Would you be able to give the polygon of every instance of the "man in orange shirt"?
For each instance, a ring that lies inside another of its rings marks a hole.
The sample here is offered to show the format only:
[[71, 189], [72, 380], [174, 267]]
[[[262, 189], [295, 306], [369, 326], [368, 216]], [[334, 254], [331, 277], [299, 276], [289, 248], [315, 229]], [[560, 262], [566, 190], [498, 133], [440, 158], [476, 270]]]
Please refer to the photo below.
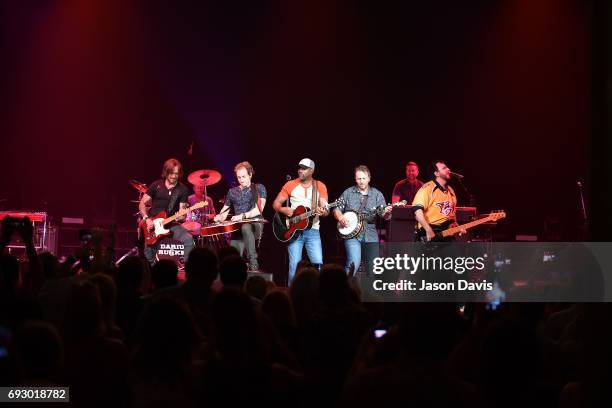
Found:
[[[323, 263], [322, 247], [319, 230], [320, 222], [319, 217], [330, 215], [326, 208], [328, 201], [327, 189], [324, 183], [313, 178], [315, 163], [310, 159], [306, 158], [299, 161], [298, 178], [288, 181], [283, 187], [273, 203], [274, 210], [288, 217], [292, 217], [294, 209], [301, 205], [311, 209], [313, 202], [317, 206], [316, 215], [313, 220], [311, 228], [303, 231], [289, 243], [287, 247], [289, 258], [288, 284], [293, 280], [298, 263], [302, 258], [303, 247], [306, 247], [308, 258], [312, 264], [319, 265]], [[288, 207], [282, 203], [289, 200]]]
[[[432, 240], [437, 232], [449, 227], [456, 226], [455, 215], [457, 203], [457, 199], [454, 190], [448, 184], [451, 177], [451, 172], [447, 165], [441, 160], [436, 160], [430, 164], [429, 169], [431, 180], [423, 185], [417, 192], [412, 203], [415, 213], [415, 217], [418, 222], [417, 237], [422, 236], [428, 241]], [[450, 241], [455, 238], [449, 237], [444, 240]]]

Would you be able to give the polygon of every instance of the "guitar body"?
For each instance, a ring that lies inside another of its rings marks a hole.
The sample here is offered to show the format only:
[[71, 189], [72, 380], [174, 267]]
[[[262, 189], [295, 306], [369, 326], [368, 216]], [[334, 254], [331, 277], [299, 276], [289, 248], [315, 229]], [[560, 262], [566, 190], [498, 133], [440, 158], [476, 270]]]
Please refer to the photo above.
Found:
[[139, 227], [142, 231], [145, 244], [149, 246], [154, 244], [162, 237], [170, 235], [171, 231], [165, 228], [165, 225], [174, 221], [179, 217], [183, 216], [189, 212], [207, 206], [207, 201], [201, 201], [185, 209], [180, 209], [177, 213], [170, 217], [166, 218], [166, 212], [162, 211], [150, 218], [154, 224], [152, 230], [148, 230], [146, 220], [142, 220], [139, 225]]
[[205, 226], [201, 228], [200, 232], [202, 236], [210, 236], [231, 233], [240, 230], [243, 224], [263, 223], [261, 224], [267, 223], [267, 221], [260, 219], [246, 219], [248, 220], [236, 221], [226, 221], [215, 223]]
[[280, 213], [275, 214], [272, 225], [274, 234], [277, 239], [282, 242], [287, 242], [293, 239], [296, 235], [299, 232], [309, 228], [312, 226], [312, 221], [314, 217], [310, 217], [294, 222], [292, 218], [297, 217], [311, 210], [303, 206], [298, 206], [294, 211], [291, 218]]
[[146, 220], [142, 220], [140, 223], [140, 227], [142, 231], [144, 239], [145, 244], [149, 246], [153, 245], [162, 237], [171, 235], [171, 230], [166, 229], [163, 223], [167, 212], [163, 211], [150, 218], [153, 222], [154, 226], [152, 230], [148, 230]]
[[[431, 226], [436, 236], [429, 242], [447, 242], [451, 241], [455, 238], [451, 236], [449, 237], [442, 237], [442, 231], [446, 230], [452, 223], [452, 221], [447, 221], [439, 225], [433, 225]], [[415, 242], [428, 242], [426, 238], [426, 233], [424, 228], [420, 228], [415, 231]]]

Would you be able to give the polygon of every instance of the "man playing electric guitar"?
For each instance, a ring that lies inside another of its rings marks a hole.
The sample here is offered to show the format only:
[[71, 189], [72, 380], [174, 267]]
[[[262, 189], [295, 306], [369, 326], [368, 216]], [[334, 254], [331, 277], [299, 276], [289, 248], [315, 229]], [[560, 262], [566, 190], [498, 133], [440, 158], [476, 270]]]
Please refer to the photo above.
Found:
[[[171, 158], [164, 163], [160, 180], [153, 182], [149, 187], [147, 193], [144, 194], [139, 204], [139, 210], [149, 229], [153, 228], [153, 223], [150, 217], [153, 217], [164, 210], [168, 216], [171, 216], [180, 210], [188, 207], [189, 189], [179, 181], [183, 174], [182, 165], [177, 159]], [[179, 223], [174, 222], [169, 224], [169, 228], [172, 232], [174, 239], [180, 241], [184, 246], [184, 259], [187, 260], [189, 254], [195, 245], [191, 234]], [[147, 260], [150, 264], [154, 263], [158, 245], [157, 242], [152, 245], [145, 245], [144, 254]], [[176, 217], [176, 221], [180, 222], [184, 221], [185, 216]], [[146, 204], [151, 202], [151, 210], [147, 212]]]
[[[428, 169], [431, 179], [432, 180], [426, 183], [417, 191], [412, 204], [415, 211], [415, 217], [418, 223], [415, 240], [420, 240], [431, 241], [436, 235], [436, 233], [445, 228], [457, 226], [455, 219], [455, 214], [457, 203], [457, 199], [454, 190], [448, 184], [452, 173], [443, 160], [436, 160], [431, 163]], [[439, 240], [444, 241], [450, 241], [454, 240], [453, 235]]]
[[[318, 265], [323, 263], [322, 247], [319, 230], [319, 217], [329, 215], [327, 189], [324, 183], [313, 179], [315, 164], [311, 159], [306, 158], [299, 161], [298, 178], [288, 181], [283, 187], [273, 203], [273, 208], [276, 212], [281, 213], [287, 217], [292, 217], [295, 209], [300, 206], [316, 209], [316, 214], [313, 219], [311, 228], [303, 230], [297, 237], [290, 241], [287, 247], [289, 258], [288, 285], [292, 280], [299, 262], [302, 258], [302, 253], [305, 245], [310, 263]], [[282, 206], [288, 198], [291, 206]]]

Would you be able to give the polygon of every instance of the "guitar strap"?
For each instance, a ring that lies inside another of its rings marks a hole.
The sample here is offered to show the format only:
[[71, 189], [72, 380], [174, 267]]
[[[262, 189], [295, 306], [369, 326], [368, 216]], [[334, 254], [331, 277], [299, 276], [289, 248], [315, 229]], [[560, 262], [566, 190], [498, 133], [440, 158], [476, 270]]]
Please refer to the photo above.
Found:
[[260, 213], [260, 216], [263, 217], [263, 214], [261, 206], [260, 195], [257, 186], [257, 184], [253, 183], [251, 186], [252, 192], [255, 199], [256, 205]]
[[313, 179], [312, 186], [313, 190], [312, 191], [312, 200], [311, 209], [315, 209], [318, 205], [318, 196], [317, 198], [318, 192], [317, 185], [317, 181]]
[[358, 211], [358, 214], [361, 215], [365, 212], [364, 211], [368, 198], [369, 195], [368, 194], [364, 195], [360, 193], [359, 193], [361, 196], [361, 202], [360, 207]]
[[[312, 193], [311, 210], [313, 210], [317, 208], [318, 204], [318, 196], [317, 181], [313, 179], [312, 184]], [[314, 224], [314, 219], [316, 216], [312, 218], [312, 223], [309, 223], [311, 227], [313, 222]]]
[[167, 211], [168, 216], [173, 215], [175, 214], [171, 214], [171, 210], [172, 210], [178, 198], [178, 192], [176, 192], [177, 188], [175, 186], [175, 188], [172, 192], [171, 198], [168, 206]]
[[[260, 214], [260, 216], [263, 220], [263, 212], [261, 206], [260, 196], [259, 191], [257, 187], [257, 184], [253, 183], [251, 186], [252, 191], [255, 198], [256, 204]], [[259, 235], [255, 237], [255, 238], [257, 242], [257, 249], [260, 246], [263, 233], [263, 228], [261, 228], [261, 231]], [[264, 225], [258, 223], [258, 225]]]

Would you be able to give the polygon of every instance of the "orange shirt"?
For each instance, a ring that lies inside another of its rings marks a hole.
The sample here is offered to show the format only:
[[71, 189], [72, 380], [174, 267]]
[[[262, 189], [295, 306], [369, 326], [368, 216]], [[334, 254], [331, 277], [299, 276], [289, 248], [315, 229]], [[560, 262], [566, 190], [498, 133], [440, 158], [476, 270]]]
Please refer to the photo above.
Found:
[[[299, 179], [294, 179], [285, 183], [279, 194], [282, 200], [290, 199], [290, 208], [296, 208], [301, 205], [312, 210], [312, 191], [313, 193], [312, 183], [306, 188], [303, 187]], [[328, 201], [328, 194], [327, 189], [324, 183], [318, 180], [317, 181], [317, 191], [319, 198]], [[319, 229], [319, 216], [315, 216], [313, 220], [312, 227], [314, 229]]]
[[[456, 196], [453, 189], [447, 185], [446, 190], [442, 190], [434, 181], [429, 181], [422, 186], [417, 192], [411, 205], [423, 209], [425, 220], [432, 225], [439, 225], [451, 219], [455, 220], [455, 214], [457, 202]], [[418, 228], [423, 228], [419, 223]]]

